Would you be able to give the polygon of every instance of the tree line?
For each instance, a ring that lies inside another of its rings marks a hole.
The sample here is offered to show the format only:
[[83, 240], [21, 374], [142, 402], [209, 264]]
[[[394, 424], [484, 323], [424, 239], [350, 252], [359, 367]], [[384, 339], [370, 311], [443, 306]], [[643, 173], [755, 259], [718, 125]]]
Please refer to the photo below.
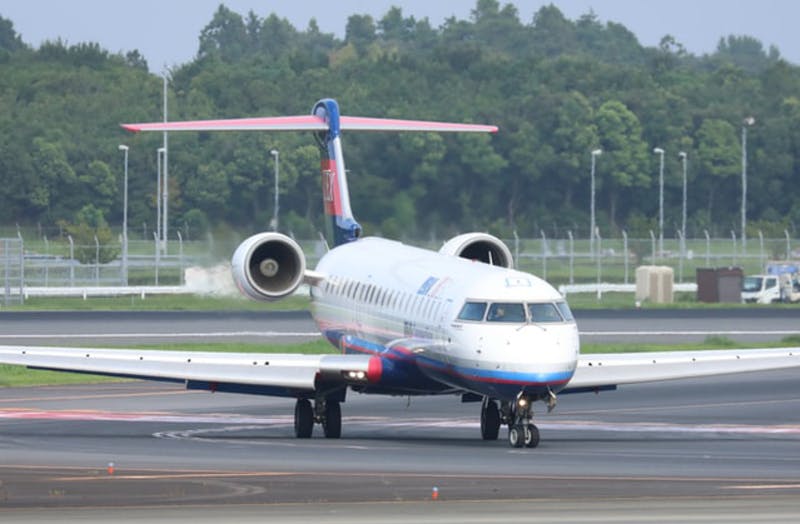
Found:
[[[348, 18], [344, 40], [320, 31], [313, 18], [304, 30], [275, 15], [238, 14], [221, 4], [200, 35], [196, 58], [169, 71], [169, 120], [306, 114], [318, 98], [336, 97], [344, 114], [497, 124], [501, 131], [494, 136], [418, 134], [344, 134], [344, 142], [354, 210], [367, 232], [396, 237], [441, 237], [475, 228], [506, 236], [516, 229], [520, 236], [565, 235], [588, 236], [590, 151], [602, 149], [596, 165], [598, 227], [604, 236], [624, 230], [638, 237], [657, 227], [659, 158], [652, 149], [665, 149], [665, 236], [680, 228], [683, 172], [679, 151], [687, 154], [689, 236], [701, 236], [704, 229], [720, 237], [739, 230], [743, 127], [750, 116], [756, 121], [747, 128], [748, 212], [751, 227], [778, 236], [800, 223], [800, 69], [750, 36], [725, 36], [711, 55], [694, 56], [669, 34], [655, 47], [643, 47], [630, 30], [614, 22], [601, 23], [592, 11], [572, 21], [552, 5], [524, 14], [495, 0], [478, 0], [468, 20], [449, 18], [438, 28], [393, 6], [379, 19], [357, 13]], [[113, 54], [92, 43], [69, 45], [57, 39], [32, 49], [16, 34], [11, 20], [0, 17], [0, 223], [40, 224], [47, 228], [76, 226], [90, 216], [95, 224], [122, 224], [122, 143], [130, 146], [129, 220], [131, 231], [155, 229], [156, 155], [161, 136], [125, 134], [118, 123], [162, 120], [162, 79], [148, 72], [147, 63], [137, 51]], [[280, 229], [313, 238], [321, 223], [318, 153], [311, 137], [301, 134], [171, 133], [169, 161], [170, 226], [191, 237], [221, 223], [244, 232], [265, 229], [272, 215], [274, 163], [269, 151], [280, 150]]]

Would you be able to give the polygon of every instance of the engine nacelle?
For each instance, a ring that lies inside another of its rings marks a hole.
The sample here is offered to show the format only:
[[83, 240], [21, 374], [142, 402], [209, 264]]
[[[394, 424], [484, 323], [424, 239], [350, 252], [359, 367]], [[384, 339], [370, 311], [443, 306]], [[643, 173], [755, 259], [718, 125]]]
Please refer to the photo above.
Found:
[[440, 253], [452, 255], [493, 265], [508, 268], [513, 268], [514, 264], [512, 254], [506, 244], [496, 237], [486, 233], [467, 233], [456, 236], [445, 243], [439, 251]]
[[302, 282], [306, 268], [305, 257], [301, 247], [291, 238], [279, 233], [267, 232], [251, 236], [239, 245], [232, 258], [232, 270], [234, 281], [242, 293], [256, 300], [265, 301], [276, 301], [294, 292]]

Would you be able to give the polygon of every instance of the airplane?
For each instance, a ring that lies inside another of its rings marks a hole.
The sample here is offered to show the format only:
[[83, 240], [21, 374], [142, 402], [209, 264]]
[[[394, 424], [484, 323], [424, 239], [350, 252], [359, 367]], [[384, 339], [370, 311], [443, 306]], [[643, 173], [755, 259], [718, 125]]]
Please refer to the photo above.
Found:
[[185, 383], [186, 389], [294, 397], [294, 436], [309, 439], [318, 423], [327, 439], [342, 437], [341, 405], [349, 392], [403, 396], [430, 395], [455, 395], [465, 402], [480, 402], [480, 435], [485, 441], [497, 440], [502, 425], [508, 426], [508, 443], [515, 448], [538, 446], [541, 437], [533, 419], [533, 404], [541, 400], [549, 411], [555, 407], [558, 394], [612, 390], [623, 384], [795, 367], [800, 365], [800, 348], [581, 355], [577, 323], [564, 297], [547, 282], [531, 274], [515, 270], [511, 251], [499, 238], [483, 232], [463, 233], [449, 240], [436, 252], [377, 237], [364, 237], [352, 211], [340, 136], [350, 131], [497, 132], [496, 126], [341, 116], [336, 100], [324, 99], [314, 104], [311, 115], [122, 125], [128, 131], [312, 131], [321, 152], [321, 183], [327, 238], [332, 245], [314, 270], [308, 269], [302, 248], [290, 237], [275, 231], [252, 235], [238, 246], [232, 258], [232, 274], [241, 293], [256, 300], [275, 301], [293, 293], [304, 283], [310, 286], [311, 313], [324, 338], [339, 350], [339, 354], [318, 355], [260, 354], [42, 347], [0, 346], [0, 362], [38, 368]]

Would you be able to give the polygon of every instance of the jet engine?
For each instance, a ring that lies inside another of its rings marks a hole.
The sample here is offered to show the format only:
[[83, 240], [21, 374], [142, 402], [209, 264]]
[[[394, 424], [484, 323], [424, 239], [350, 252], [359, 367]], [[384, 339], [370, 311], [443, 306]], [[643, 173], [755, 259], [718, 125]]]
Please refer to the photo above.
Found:
[[508, 268], [513, 268], [513, 257], [507, 245], [495, 236], [485, 233], [477, 233], [473, 232], [459, 235], [446, 242], [439, 251], [439, 253], [452, 255], [493, 265]]
[[232, 270], [234, 281], [242, 293], [256, 300], [265, 301], [273, 301], [278, 300], [294, 292], [303, 281], [306, 268], [305, 257], [301, 247], [291, 238], [280, 233], [266, 232], [251, 236], [239, 245], [232, 258]]

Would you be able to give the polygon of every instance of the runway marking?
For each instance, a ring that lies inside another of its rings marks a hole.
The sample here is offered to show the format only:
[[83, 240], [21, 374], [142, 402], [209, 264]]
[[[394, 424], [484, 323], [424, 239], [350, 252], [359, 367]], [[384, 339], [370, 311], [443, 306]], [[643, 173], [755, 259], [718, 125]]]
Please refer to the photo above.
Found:
[[751, 406], [780, 403], [795, 403], [800, 401], [798, 398], [788, 398], [786, 399], [772, 399], [757, 401], [738, 401], [711, 403], [689, 404], [677, 404], [665, 406], [645, 406], [634, 408], [611, 408], [592, 410], [588, 411], [584, 410], [571, 412], [570, 415], [575, 415], [588, 413], [593, 415], [606, 413], [628, 413], [664, 411], [679, 409], [695, 409], [714, 408], [736, 406]]
[[800, 489], [800, 484], [765, 484], [763, 485], [753, 485], [731, 486], [725, 486], [724, 489], [737, 490], [763, 490]]
[[102, 394], [95, 394], [49, 397], [34, 397], [20, 398], [0, 399], [0, 403], [38, 402], [47, 401], [84, 400], [114, 398], [130, 398], [150, 396], [200, 394], [208, 394], [204, 391], [181, 390], [169, 391], [165, 390], [154, 392]]
[[[270, 417], [223, 413], [199, 415], [164, 412], [113, 412], [98, 410], [47, 410], [16, 408], [0, 409], [0, 419], [145, 422], [234, 425], [226, 427], [198, 428], [159, 432], [153, 435], [158, 438], [185, 439], [201, 439], [200, 435], [211, 433], [228, 433], [246, 430], [257, 430], [267, 426], [292, 426], [294, 417], [287, 415]], [[800, 424], [760, 425], [720, 424], [682, 424], [651, 422], [616, 422], [569, 420], [536, 423], [541, 429], [556, 430], [617, 432], [704, 433], [757, 435], [800, 435]], [[445, 427], [474, 428], [480, 425], [473, 419], [410, 418], [399, 421], [393, 418], [373, 417], [346, 417], [343, 421], [350, 425], [372, 425], [383, 428], [438, 428]]]
[[321, 333], [317, 331], [307, 332], [255, 331], [233, 331], [231, 332], [191, 332], [177, 333], [173, 332], [157, 333], [77, 333], [55, 334], [0, 334], [0, 339], [77, 339], [88, 338], [103, 339], [122, 338], [199, 338], [214, 337], [219, 338], [248, 336], [253, 337], [263, 337], [267, 338], [280, 336], [285, 337], [321, 337]]
[[[317, 331], [223, 331], [204, 332], [195, 331], [187, 332], [142, 333], [138, 332], [118, 333], [77, 333], [33, 334], [29, 333], [17, 334], [0, 334], [0, 340], [9, 339], [84, 339], [88, 338], [99, 339], [140, 338], [213, 338], [258, 337], [263, 338], [286, 337], [298, 338], [307, 337], [321, 337], [321, 333]], [[596, 337], [611, 336], [624, 336], [628, 337], [649, 336], [709, 336], [713, 335], [750, 336], [760, 335], [785, 336], [800, 334], [800, 330], [673, 330], [669, 331], [661, 330], [639, 330], [635, 331], [579, 331], [579, 335]]]
[[706, 336], [715, 335], [791, 335], [800, 334], [799, 330], [677, 330], [665, 331], [661, 330], [657, 331], [641, 330], [637, 331], [579, 331], [579, 335], [584, 336], [663, 336], [686, 335], [704, 335]]

